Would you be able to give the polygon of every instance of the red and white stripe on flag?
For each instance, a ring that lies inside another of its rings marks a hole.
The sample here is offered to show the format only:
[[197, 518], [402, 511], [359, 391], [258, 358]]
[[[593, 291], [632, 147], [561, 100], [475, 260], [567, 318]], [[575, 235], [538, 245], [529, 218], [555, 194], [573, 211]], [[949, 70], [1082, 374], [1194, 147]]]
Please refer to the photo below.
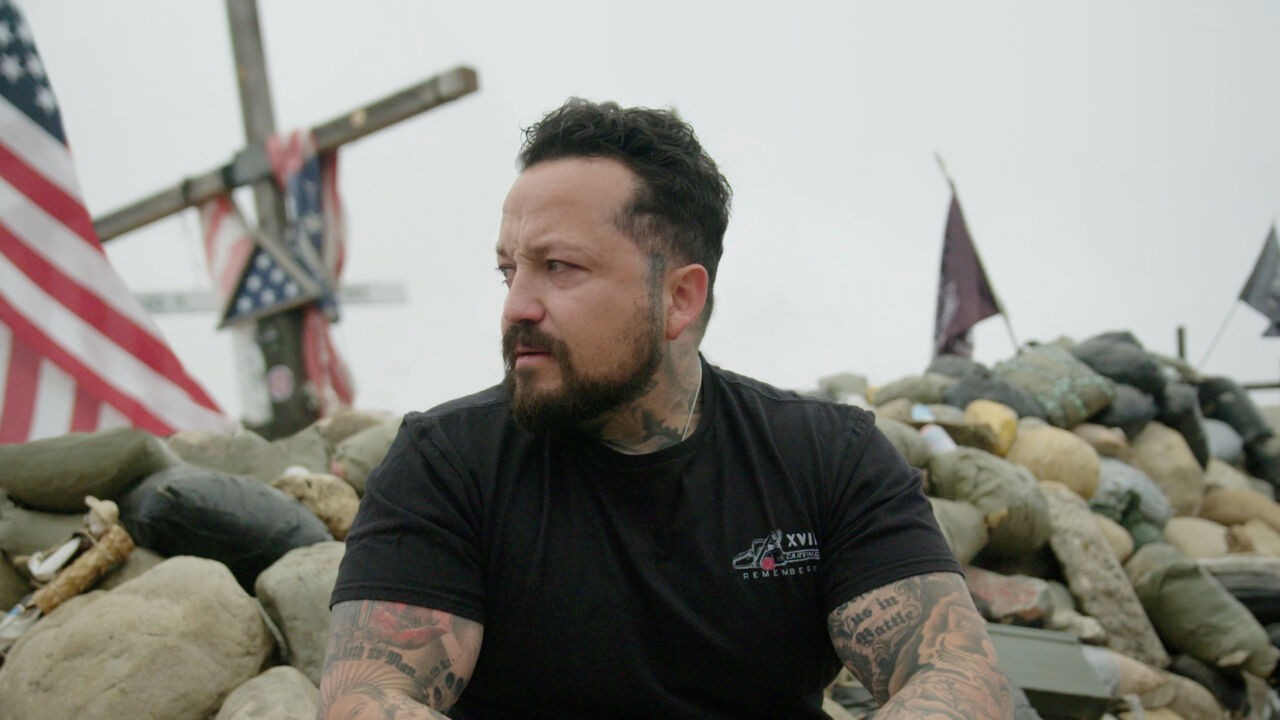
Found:
[[[66, 145], [60, 140], [61, 125], [42, 124], [14, 103], [8, 90], [20, 86], [11, 82], [0, 102], [0, 443], [15, 443], [77, 431], [88, 431], [129, 424], [163, 436], [182, 429], [215, 429], [231, 422], [199, 384], [187, 374], [155, 324], [110, 265], [80, 197], [75, 171]], [[53, 103], [41, 69], [38, 102]], [[14, 23], [12, 7], [5, 2], [3, 22]]]
[[228, 300], [235, 291], [245, 265], [253, 251], [255, 246], [254, 238], [238, 208], [229, 195], [223, 195], [202, 203], [199, 210], [206, 261], [218, 302], [218, 307], [225, 307]]

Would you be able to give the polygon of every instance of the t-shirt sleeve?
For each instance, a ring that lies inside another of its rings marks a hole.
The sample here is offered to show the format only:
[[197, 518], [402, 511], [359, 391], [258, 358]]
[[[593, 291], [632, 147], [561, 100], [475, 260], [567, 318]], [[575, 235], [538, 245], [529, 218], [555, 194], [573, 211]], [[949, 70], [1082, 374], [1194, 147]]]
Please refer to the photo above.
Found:
[[378, 600], [400, 602], [444, 611], [483, 623], [483, 579], [480, 565], [478, 491], [453, 452], [429, 421], [410, 415], [402, 425], [386, 456], [366, 480], [365, 492], [346, 542], [346, 548], [330, 603], [350, 600]]
[[830, 534], [823, 551], [822, 566], [826, 612], [864, 593], [891, 582], [914, 575], [943, 571], [960, 572], [960, 567], [939, 528], [930, 504], [923, 492], [920, 473], [908, 465], [888, 440], [876, 427], [869, 413], [859, 412], [851, 416], [849, 444], [830, 492], [826, 522]]

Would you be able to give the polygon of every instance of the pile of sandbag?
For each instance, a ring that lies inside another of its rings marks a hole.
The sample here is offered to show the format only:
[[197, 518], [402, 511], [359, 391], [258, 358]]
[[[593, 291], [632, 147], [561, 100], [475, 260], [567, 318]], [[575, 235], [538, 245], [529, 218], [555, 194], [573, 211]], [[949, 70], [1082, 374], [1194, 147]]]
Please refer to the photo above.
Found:
[[974, 603], [989, 621], [1070, 631], [1091, 648], [1088, 660], [1113, 695], [1115, 713], [1122, 717], [1200, 718], [1269, 717], [1280, 701], [1272, 688], [1280, 681], [1280, 506], [1274, 501], [1280, 478], [1280, 434], [1242, 388], [1227, 377], [1202, 377], [1183, 363], [1148, 351], [1129, 333], [1113, 331], [1075, 344], [1067, 339], [1024, 347], [1016, 356], [988, 368], [967, 358], [937, 357], [924, 372], [875, 387], [846, 372], [837, 383], [819, 383], [831, 399], [863, 405], [877, 413], [876, 424], [912, 466], [919, 468], [941, 529], [965, 569]]
[[[328, 626], [328, 598], [367, 473], [384, 455], [400, 422], [399, 417], [346, 411], [273, 443], [245, 430], [222, 433], [181, 433], [162, 439], [132, 428], [72, 434], [0, 449], [0, 605], [12, 611], [0, 629], [0, 716], [37, 719], [151, 717], [234, 720], [314, 717]], [[49, 579], [42, 571], [62, 556], [106, 546], [86, 536], [86, 506], [111, 509], [112, 531], [123, 538], [123, 549], [86, 577], [82, 571], [73, 592], [59, 592], [57, 605], [42, 600], [66, 582], [78, 559]]]

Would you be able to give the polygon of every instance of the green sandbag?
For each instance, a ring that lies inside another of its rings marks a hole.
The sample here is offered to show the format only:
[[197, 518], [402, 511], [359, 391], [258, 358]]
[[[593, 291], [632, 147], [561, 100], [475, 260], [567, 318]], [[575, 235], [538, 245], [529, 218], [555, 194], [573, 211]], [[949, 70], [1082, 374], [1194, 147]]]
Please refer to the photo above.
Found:
[[955, 450], [934, 455], [929, 464], [929, 470], [933, 494], [946, 499], [967, 501], [977, 507], [985, 516], [989, 530], [988, 548], [993, 552], [1004, 555], [1023, 555], [1037, 550], [1048, 541], [1051, 529], [1047, 502], [1035, 477], [1025, 468], [975, 448], [960, 447]]
[[960, 563], [967, 564], [984, 548], [988, 540], [988, 532], [982, 512], [970, 503], [934, 497], [928, 497], [930, 504], [948, 545]]
[[1207, 571], [1172, 545], [1165, 543], [1150, 543], [1135, 552], [1125, 566], [1139, 599], [1153, 624], [1172, 652], [1185, 653], [1217, 668], [1244, 670], [1262, 679], [1270, 676], [1280, 656], [1280, 649], [1273, 646], [1266, 631], [1246, 607], [1235, 598]]
[[251, 476], [265, 483], [275, 481], [289, 466], [301, 466], [312, 472], [329, 472], [329, 447], [324, 435], [315, 424], [290, 436], [270, 442], [252, 431], [240, 429], [233, 433], [193, 431], [181, 432], [170, 437], [168, 441], [170, 448], [187, 463], [229, 474]]
[[1115, 396], [1114, 382], [1098, 373], [1063, 349], [1052, 345], [1042, 345], [1023, 350], [1015, 358], [997, 364], [994, 370], [995, 376], [1005, 380], [1026, 391], [1042, 406], [1049, 422], [1057, 427], [1069, 429], [1081, 423], [1109, 405]]
[[12, 556], [29, 554], [48, 549], [65, 541], [81, 528], [87, 507], [80, 514], [66, 514], [39, 512], [18, 507], [0, 492], [0, 550]]
[[144, 431], [132, 428], [115, 428], [95, 433], [73, 433], [16, 445], [0, 445], [0, 489], [28, 508], [51, 512], [86, 512], [84, 499], [88, 494], [103, 499], [113, 498], [147, 476], [179, 462], [162, 440]]
[[875, 417], [876, 428], [884, 435], [903, 457], [909, 465], [919, 468], [927, 467], [930, 458], [931, 452], [926, 441], [915, 428], [908, 424], [882, 415], [877, 413]]
[[366, 477], [382, 460], [396, 436], [402, 421], [398, 418], [366, 429], [347, 438], [335, 448], [333, 459], [333, 474], [343, 478], [349, 483], [363, 496]]
[[33, 591], [31, 584], [25, 579], [4, 555], [0, 553], [0, 608], [7, 611], [19, 602], [28, 594]]

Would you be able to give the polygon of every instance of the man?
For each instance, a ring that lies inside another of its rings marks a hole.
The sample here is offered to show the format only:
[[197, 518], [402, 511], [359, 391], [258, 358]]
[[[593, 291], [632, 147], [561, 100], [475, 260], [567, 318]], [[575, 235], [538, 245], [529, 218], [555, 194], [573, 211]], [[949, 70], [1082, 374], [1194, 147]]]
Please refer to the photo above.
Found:
[[635, 718], [821, 718], [821, 692], [844, 663], [885, 706], [878, 717], [995, 718], [1011, 715], [1008, 687], [996, 668], [994, 651], [915, 476], [861, 410], [797, 396], [711, 366], [699, 355], [729, 211], [730, 188], [689, 128], [672, 113], [571, 100], [527, 131], [517, 179], [506, 198], [496, 251], [498, 269], [508, 290], [502, 317], [503, 385], [406, 418], [391, 449], [369, 480], [333, 595], [331, 639], [321, 686], [321, 717], [342, 718]]

